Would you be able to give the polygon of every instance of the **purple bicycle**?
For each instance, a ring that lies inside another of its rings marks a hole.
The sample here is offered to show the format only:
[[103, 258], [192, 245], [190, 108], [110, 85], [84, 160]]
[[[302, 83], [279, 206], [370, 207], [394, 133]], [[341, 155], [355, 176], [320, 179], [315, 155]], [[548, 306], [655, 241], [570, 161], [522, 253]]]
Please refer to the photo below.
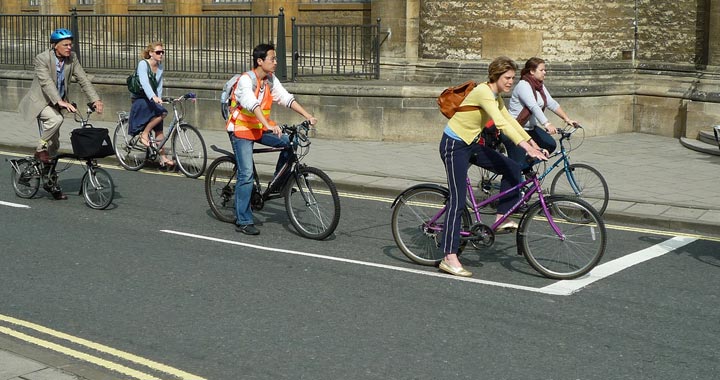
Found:
[[[526, 180], [510, 189], [490, 197], [478, 203], [473, 192], [471, 180], [467, 179], [468, 197], [467, 206], [462, 215], [462, 225], [460, 254], [469, 242], [477, 249], [494, 245], [496, 228], [531, 199], [536, 193], [539, 199], [527, 208], [520, 220], [516, 236], [518, 254], [523, 255], [532, 267], [546, 277], [556, 279], [572, 279], [584, 275], [597, 265], [604, 253], [606, 245], [606, 229], [601, 216], [590, 204], [580, 198], [561, 195], [544, 196], [533, 164], [524, 172]], [[393, 237], [400, 250], [411, 260], [422, 265], [438, 265], [444, 255], [440, 246], [444, 226], [446, 205], [449, 195], [448, 188], [435, 184], [419, 184], [406, 189], [394, 200], [391, 224]], [[482, 224], [480, 209], [509, 193], [521, 189], [521, 198], [502, 218], [490, 225]], [[473, 215], [476, 223], [471, 223]]]

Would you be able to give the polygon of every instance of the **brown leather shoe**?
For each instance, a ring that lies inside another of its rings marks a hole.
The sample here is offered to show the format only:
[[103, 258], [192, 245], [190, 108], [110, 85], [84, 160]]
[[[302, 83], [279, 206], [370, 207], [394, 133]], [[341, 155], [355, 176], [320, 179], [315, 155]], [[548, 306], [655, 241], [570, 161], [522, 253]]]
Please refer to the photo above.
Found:
[[56, 191], [51, 192], [51, 194], [55, 200], [66, 200], [68, 199], [66, 195], [60, 190], [56, 190]]
[[36, 151], [34, 155], [35, 158], [40, 161], [44, 163], [50, 163], [50, 157], [48, 151], [44, 150], [42, 151]]
[[59, 187], [55, 187], [49, 186], [46, 183], [43, 187], [46, 191], [52, 195], [53, 199], [58, 200], [65, 200], [68, 198], [67, 197], [62, 191]]

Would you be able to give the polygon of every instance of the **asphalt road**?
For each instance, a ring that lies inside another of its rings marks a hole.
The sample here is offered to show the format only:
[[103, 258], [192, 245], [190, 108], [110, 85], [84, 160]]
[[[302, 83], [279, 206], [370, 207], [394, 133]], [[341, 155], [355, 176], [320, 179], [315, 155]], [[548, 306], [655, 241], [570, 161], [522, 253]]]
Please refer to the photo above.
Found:
[[341, 222], [333, 238], [320, 242], [299, 238], [288, 221], [281, 201], [272, 201], [257, 216], [262, 234], [256, 237], [243, 236], [211, 216], [203, 192], [203, 182], [176, 175], [109, 170], [117, 186], [114, 204], [105, 212], [89, 209], [77, 193], [82, 172], [77, 166], [61, 174], [61, 184], [70, 199], [56, 202], [44, 195], [27, 201], [14, 196], [9, 179], [9, 165], [0, 158], [0, 214], [2, 229], [0, 315], [26, 321], [117, 350], [120, 354], [28, 328], [20, 330], [161, 378], [172, 378], [172, 371], [156, 363], [206, 379], [656, 379], [711, 379], [720, 371], [720, 321], [718, 274], [720, 267], [720, 240], [610, 225], [605, 264], [680, 236], [680, 247], [577, 289], [571, 295], [555, 295], [542, 292], [558, 282], [540, 277], [515, 251], [513, 236], [500, 236], [493, 248], [463, 254], [464, 265], [475, 273], [474, 283], [438, 274], [436, 268], [418, 266], [408, 261], [395, 246], [390, 233], [388, 199], [343, 195]]

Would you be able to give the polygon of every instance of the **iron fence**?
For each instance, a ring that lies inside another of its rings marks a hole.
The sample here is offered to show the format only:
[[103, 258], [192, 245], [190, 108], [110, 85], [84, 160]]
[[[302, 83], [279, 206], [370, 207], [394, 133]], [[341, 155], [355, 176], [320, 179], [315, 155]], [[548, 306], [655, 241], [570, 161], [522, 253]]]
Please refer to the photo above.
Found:
[[34, 56], [50, 47], [49, 36], [54, 29], [64, 27], [72, 30], [76, 37], [73, 48], [86, 69], [100, 69], [130, 71], [136, 67], [140, 51], [153, 41], [162, 41], [166, 50], [165, 71], [205, 74], [243, 72], [252, 68], [252, 49], [259, 43], [275, 42], [278, 59], [277, 75], [281, 78], [287, 78], [285, 38], [277, 38], [285, 35], [283, 10], [276, 16], [170, 16], [164, 15], [142, 16], [108, 15], [79, 15], [75, 12], [70, 15], [0, 15], [0, 65], [32, 70]]
[[[141, 51], [151, 42], [162, 41], [166, 50], [165, 69], [168, 73], [176, 72], [204, 75], [244, 72], [252, 68], [252, 49], [259, 43], [275, 42], [278, 61], [277, 76], [283, 80], [288, 78], [286, 56], [284, 16], [282, 8], [277, 16], [221, 16], [179, 16], [157, 15], [138, 16], [120, 15], [80, 15], [74, 11], [69, 15], [0, 15], [0, 66], [31, 70], [33, 66], [33, 58], [40, 52], [50, 47], [49, 36], [54, 29], [64, 27], [72, 30], [75, 36], [73, 48], [86, 69], [128, 72], [135, 68]], [[375, 25], [329, 25], [297, 24], [292, 18], [292, 78], [326, 76], [359, 77], [379, 79], [380, 18]]]
[[354, 25], [335, 25], [297, 24], [292, 17], [292, 79], [303, 77], [331, 76], [360, 77], [379, 79], [380, 65], [379, 58], [380, 38], [380, 18], [376, 24]]

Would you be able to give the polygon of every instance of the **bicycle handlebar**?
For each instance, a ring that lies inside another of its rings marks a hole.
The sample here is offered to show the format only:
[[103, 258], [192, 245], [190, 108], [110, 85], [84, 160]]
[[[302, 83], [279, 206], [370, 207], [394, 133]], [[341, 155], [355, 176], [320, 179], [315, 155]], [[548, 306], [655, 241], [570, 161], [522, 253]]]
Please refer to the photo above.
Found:
[[[87, 123], [89, 119], [91, 114], [96, 111], [96, 107], [94, 102], [88, 102], [87, 105], [87, 109], [86, 116], [87, 117], [83, 118], [79, 111], [74, 113], [73, 112], [73, 117], [76, 122], [81, 123]], [[72, 106], [77, 110], [78, 106], [75, 102], [71, 102]]]
[[196, 94], [191, 92], [183, 95], [177, 98], [167, 97], [163, 97], [162, 100], [163, 103], [173, 103], [188, 99], [195, 99], [197, 98]]
[[292, 133], [299, 132], [299, 129], [301, 129], [305, 132], [309, 131], [311, 129], [311, 125], [309, 120], [305, 120], [300, 123], [295, 125], [289, 125], [285, 124], [281, 126], [282, 131], [285, 133]]
[[584, 128], [578, 123], [573, 123], [569, 128], [563, 129], [559, 129], [558, 132], [561, 136], [561, 140], [568, 139], [578, 130]]
[[293, 125], [289, 125], [285, 124], [281, 126], [282, 131], [290, 136], [291, 142], [295, 136], [301, 141], [300, 145], [303, 146], [309, 145], [309, 140], [308, 133], [312, 130], [312, 126], [309, 120], [305, 120], [300, 123]]

